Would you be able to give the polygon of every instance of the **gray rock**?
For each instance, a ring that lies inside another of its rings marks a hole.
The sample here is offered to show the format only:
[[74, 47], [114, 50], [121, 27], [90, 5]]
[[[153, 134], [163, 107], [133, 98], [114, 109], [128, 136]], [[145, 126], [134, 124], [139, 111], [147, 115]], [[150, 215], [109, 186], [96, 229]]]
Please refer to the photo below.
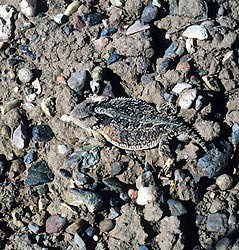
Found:
[[89, 86], [90, 80], [90, 76], [88, 71], [84, 70], [80, 71], [77, 71], [71, 74], [71, 75], [67, 82], [68, 86], [78, 94], [81, 94], [81, 92], [88, 84]]
[[171, 215], [174, 216], [179, 216], [187, 214], [187, 210], [186, 209], [181, 202], [176, 200], [170, 199], [167, 202], [167, 203], [171, 212]]
[[114, 176], [119, 174], [123, 171], [124, 167], [123, 163], [121, 162], [114, 162], [111, 166], [111, 174]]
[[102, 199], [101, 195], [97, 194], [93, 192], [80, 189], [69, 189], [65, 194], [65, 200], [69, 205], [78, 206], [85, 205], [89, 211], [90, 212], [92, 213], [99, 210], [101, 207], [103, 203], [103, 199]]
[[99, 223], [99, 226], [102, 232], [108, 232], [112, 230], [113, 230], [114, 226], [114, 224], [112, 220], [108, 219], [105, 219]]
[[212, 232], [225, 233], [227, 229], [228, 225], [228, 220], [226, 215], [222, 213], [213, 213], [208, 215], [206, 223], [206, 227], [209, 232]]
[[77, 243], [78, 247], [79, 250], [87, 250], [86, 245], [82, 238], [80, 237], [78, 233], [75, 233], [74, 236], [74, 241]]
[[239, 143], [239, 125], [236, 123], [234, 123], [232, 127], [231, 139], [233, 144], [236, 145]]
[[207, 5], [206, 1], [200, 0], [189, 1], [179, 0], [178, 3], [178, 9], [179, 7], [178, 14], [181, 16], [187, 16], [191, 18], [195, 18], [195, 20], [206, 18], [207, 18]]
[[161, 208], [160, 203], [156, 202], [154, 203], [150, 203], [145, 205], [143, 212], [144, 212], [144, 216], [145, 220], [150, 221], [158, 221], [162, 218], [163, 214], [163, 212]]
[[233, 179], [230, 175], [226, 174], [224, 174], [222, 175], [218, 177], [217, 176], [216, 182], [217, 186], [222, 190], [226, 190], [230, 189], [233, 183]]
[[158, 8], [156, 6], [152, 5], [146, 5], [144, 9], [141, 16], [141, 21], [147, 23], [151, 22], [153, 20], [157, 17], [158, 12]]
[[32, 222], [31, 221], [28, 225], [28, 229], [32, 232], [36, 234], [38, 233], [40, 228], [39, 227], [38, 225]]
[[229, 238], [225, 237], [223, 238], [218, 242], [217, 243], [215, 247], [215, 250], [228, 250], [229, 245], [231, 244], [231, 240]]
[[21, 121], [18, 127], [17, 127], [13, 133], [12, 144], [15, 147], [19, 149], [23, 149], [26, 145], [26, 144], [28, 141], [29, 140], [26, 127], [25, 126]]

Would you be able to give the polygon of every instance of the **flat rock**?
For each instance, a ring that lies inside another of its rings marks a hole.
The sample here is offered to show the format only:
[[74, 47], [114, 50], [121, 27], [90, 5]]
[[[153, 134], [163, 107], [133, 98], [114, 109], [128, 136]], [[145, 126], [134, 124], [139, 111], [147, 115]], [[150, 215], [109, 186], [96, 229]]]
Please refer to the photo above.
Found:
[[130, 35], [141, 31], [146, 30], [150, 28], [149, 24], [145, 24], [141, 23], [139, 20], [137, 21], [127, 29], [126, 34], [126, 35]]

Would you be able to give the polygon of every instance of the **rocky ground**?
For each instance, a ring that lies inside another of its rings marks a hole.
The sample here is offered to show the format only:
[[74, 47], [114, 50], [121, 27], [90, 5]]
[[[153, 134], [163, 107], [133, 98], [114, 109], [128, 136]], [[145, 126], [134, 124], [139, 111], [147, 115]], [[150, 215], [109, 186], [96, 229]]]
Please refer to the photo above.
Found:
[[[76, 249], [119, 250], [134, 249], [141, 250], [198, 249], [239, 250], [238, 226], [239, 212], [238, 146], [239, 141], [238, 36], [239, 3], [235, 1], [209, 0], [151, 0], [85, 0], [81, 1], [59, 0], [0, 0], [0, 105], [0, 249], [10, 250], [33, 249]], [[163, 167], [164, 163], [157, 149], [138, 151], [123, 150], [113, 146], [109, 143], [96, 140], [93, 135], [68, 121], [74, 106], [93, 95], [113, 97], [126, 96], [145, 100], [159, 106], [166, 103], [181, 117], [198, 130], [208, 147], [208, 152], [203, 152], [198, 146], [186, 138], [174, 138], [171, 146], [175, 156], [175, 165], [167, 174]]]

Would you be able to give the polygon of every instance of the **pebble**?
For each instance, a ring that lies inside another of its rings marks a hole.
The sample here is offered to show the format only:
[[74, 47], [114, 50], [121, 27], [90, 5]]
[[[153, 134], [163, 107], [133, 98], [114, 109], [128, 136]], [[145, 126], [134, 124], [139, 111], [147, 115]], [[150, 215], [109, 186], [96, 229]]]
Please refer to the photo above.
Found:
[[125, 1], [126, 0], [110, 0], [110, 3], [115, 6], [118, 7], [122, 7], [124, 5]]
[[90, 82], [90, 88], [93, 94], [99, 95], [97, 94], [99, 94], [101, 85], [100, 84], [98, 81], [93, 80], [91, 81]]
[[86, 18], [86, 22], [89, 27], [99, 24], [102, 22], [102, 17], [100, 13], [93, 13], [91, 14], [87, 14]]
[[80, 189], [69, 189], [66, 193], [65, 197], [65, 201], [70, 205], [74, 206], [78, 206], [85, 205], [91, 214], [97, 211], [101, 208], [103, 204], [103, 200], [101, 196], [101, 195], [98, 194], [93, 192]]
[[65, 225], [66, 223], [66, 218], [61, 216], [62, 215], [53, 215], [49, 217], [46, 221], [46, 232], [51, 234], [52, 233], [57, 233], [61, 231]]
[[114, 227], [114, 224], [112, 220], [108, 219], [105, 219], [99, 223], [99, 226], [102, 232], [107, 232], [111, 231]]
[[148, 23], [154, 20], [157, 16], [158, 12], [158, 8], [154, 5], [147, 5], [143, 10], [141, 17], [141, 21], [145, 23]]
[[29, 137], [28, 136], [27, 130], [25, 126], [21, 121], [18, 127], [17, 127], [13, 133], [12, 144], [15, 147], [19, 149], [23, 149], [26, 145], [28, 141]]
[[181, 107], [179, 108], [185, 109], [189, 109], [192, 105], [197, 96], [197, 89], [188, 89], [182, 92], [181, 93], [178, 99], [178, 105]]
[[77, 71], [71, 74], [71, 75], [67, 82], [67, 85], [78, 94], [81, 94], [81, 91], [88, 85], [89, 85], [90, 80], [90, 76], [88, 71], [84, 70], [80, 71]]
[[74, 30], [74, 25], [71, 23], [67, 23], [63, 28], [62, 26], [62, 31], [67, 35], [71, 34]]
[[102, 30], [100, 34], [101, 37], [110, 36], [111, 36], [115, 33], [117, 32], [117, 28], [111, 27], [108, 28], [103, 30]]
[[96, 66], [92, 71], [92, 77], [94, 81], [103, 81], [103, 71], [102, 67], [98, 66]]
[[234, 123], [232, 127], [231, 138], [232, 143], [233, 145], [237, 145], [239, 142], [239, 125], [236, 123]]
[[86, 228], [85, 232], [89, 237], [93, 237], [96, 233], [96, 229], [93, 227], [90, 227]]
[[206, 227], [209, 232], [214, 232], [223, 233], [227, 230], [228, 224], [227, 222], [228, 220], [226, 215], [222, 213], [213, 213], [208, 215], [206, 223]]
[[72, 176], [71, 172], [65, 169], [62, 168], [59, 170], [61, 175], [66, 178], [71, 178]]
[[146, 30], [150, 28], [150, 25], [149, 24], [145, 24], [141, 23], [138, 19], [136, 22], [135, 20], [135, 23], [128, 28], [126, 32], [126, 35], [130, 35], [138, 32]]
[[75, 16], [73, 19], [73, 23], [76, 30], [81, 31], [86, 25], [81, 16]]
[[92, 182], [90, 176], [81, 172], [74, 172], [73, 177], [74, 180], [76, 185], [78, 186], [82, 186], [88, 183]]
[[223, 210], [227, 208], [226, 207], [225, 202], [221, 201], [220, 200], [216, 198], [216, 199], [213, 200], [210, 207], [210, 213], [215, 213]]
[[23, 162], [26, 164], [31, 164], [33, 162], [37, 159], [37, 152], [33, 151], [28, 151], [24, 157]]
[[22, 0], [19, 4], [21, 12], [26, 16], [29, 17], [35, 16], [37, 11], [37, 0]]
[[11, 38], [13, 34], [13, 29], [14, 31], [13, 25], [14, 25], [12, 21], [13, 13], [14, 15], [15, 10], [12, 6], [8, 5], [0, 5], [0, 40], [7, 40]]
[[70, 149], [67, 145], [63, 144], [59, 144], [57, 147], [58, 153], [62, 155], [65, 155], [69, 153], [70, 151]]
[[100, 158], [99, 148], [92, 148], [90, 149], [86, 149], [84, 152], [84, 148], [82, 151], [77, 151], [72, 154], [66, 159], [64, 163], [64, 167], [67, 169], [75, 169], [79, 167], [82, 169], [86, 169], [90, 168], [99, 162]]
[[216, 182], [217, 186], [222, 190], [227, 190], [231, 188], [233, 183], [233, 179], [230, 175], [226, 174], [222, 174], [224, 175], [219, 175], [221, 176], [217, 177]]
[[116, 53], [112, 53], [109, 57], [107, 61], [107, 65], [110, 65], [118, 61], [121, 57], [120, 55]]
[[184, 82], [182, 83], [178, 83], [173, 87], [172, 92], [174, 92], [174, 93], [179, 95], [180, 93], [186, 89], [190, 89], [192, 87], [191, 84], [189, 84]]
[[11, 135], [11, 128], [9, 126], [5, 125], [4, 124], [1, 128], [1, 134], [3, 138], [5, 138], [9, 139]]
[[54, 176], [46, 161], [42, 160], [40, 161], [32, 164], [30, 168], [28, 170], [27, 179], [26, 177], [25, 184], [27, 186], [33, 186], [45, 183], [52, 181]]
[[128, 191], [128, 195], [132, 200], [136, 200], [138, 196], [138, 191], [133, 189], [129, 189]]
[[51, 140], [54, 136], [54, 134], [52, 130], [49, 125], [35, 125], [32, 130], [32, 136], [34, 140], [34, 141], [39, 142], [46, 142]]
[[51, 96], [50, 97], [44, 98], [41, 103], [41, 108], [44, 113], [48, 116], [53, 118], [56, 113], [56, 98]]
[[138, 191], [138, 196], [136, 202], [139, 205], [145, 205], [152, 202], [156, 201], [158, 197], [157, 190], [157, 188], [153, 186], [146, 187], [142, 186], [141, 186]]
[[78, 233], [75, 233], [74, 236], [74, 240], [77, 244], [79, 248], [77, 249], [82, 250], [87, 250], [86, 245], [82, 238], [80, 237]]
[[229, 249], [229, 245], [231, 245], [231, 240], [229, 238], [225, 237], [223, 238], [217, 242], [216, 247], [215, 245], [215, 250], [227, 250]]
[[145, 245], [140, 245], [138, 248], [138, 250], [149, 250], [149, 248]]
[[221, 142], [221, 148], [223, 149], [214, 148], [208, 151], [203, 157], [199, 159], [197, 164], [198, 174], [201, 176], [206, 176], [210, 178], [220, 175], [223, 170], [227, 167], [229, 160], [231, 156], [231, 147], [229, 143], [225, 142]]
[[175, 41], [174, 40], [166, 50], [165, 49], [164, 56], [170, 56], [174, 54], [175, 54], [175, 52], [177, 49], [179, 45], [178, 42]]
[[69, 16], [73, 14], [77, 11], [81, 4], [81, 2], [77, 0], [74, 1], [68, 5], [64, 13], [64, 15]]
[[152, 5], [157, 6], [159, 9], [161, 6], [161, 0], [153, 0], [152, 3]]
[[167, 202], [168, 205], [171, 212], [171, 216], [181, 216], [187, 214], [187, 211], [183, 204], [179, 201], [171, 199], [170, 198]]
[[67, 18], [64, 14], [60, 13], [58, 14], [53, 17], [53, 19], [56, 23], [60, 25], [61, 24], [65, 23], [67, 19]]
[[108, 177], [110, 178], [106, 178], [101, 181], [112, 191], [114, 191], [120, 193], [124, 193], [126, 186], [125, 188], [125, 184], [120, 181], [115, 177]]
[[188, 38], [194, 38], [200, 40], [206, 40], [208, 38], [208, 34], [206, 28], [204, 26], [198, 25], [193, 25], [191, 26], [190, 26], [184, 31], [182, 35]]
[[166, 56], [166, 57], [161, 58], [157, 59], [157, 70], [158, 72], [163, 74], [166, 73], [170, 66], [173, 60], [172, 58]]
[[93, 42], [96, 49], [96, 50], [100, 50], [105, 47], [109, 44], [109, 38], [107, 37], [101, 37], [98, 39], [94, 40], [94, 42]]
[[115, 207], [111, 207], [110, 210], [110, 212], [108, 216], [109, 219], [117, 219], [115, 218], [119, 217], [120, 213], [119, 208]]
[[31, 82], [31, 81], [33, 78], [33, 73], [30, 69], [26, 68], [22, 68], [18, 71], [17, 75], [19, 79], [22, 83], [27, 83]]
[[28, 225], [28, 229], [35, 234], [37, 234], [38, 233], [40, 229], [38, 225], [36, 223], [30, 222]]
[[123, 163], [121, 162], [114, 162], [111, 166], [111, 175], [115, 176], [116, 175], [120, 174], [124, 169], [125, 168]]

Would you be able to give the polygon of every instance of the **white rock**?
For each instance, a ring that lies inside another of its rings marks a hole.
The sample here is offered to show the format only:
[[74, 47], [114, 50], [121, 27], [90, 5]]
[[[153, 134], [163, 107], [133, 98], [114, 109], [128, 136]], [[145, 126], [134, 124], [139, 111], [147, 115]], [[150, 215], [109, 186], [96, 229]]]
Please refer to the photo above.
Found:
[[194, 46], [194, 40], [192, 38], [188, 38], [187, 40], [186, 38], [186, 45], [185, 43], [186, 50], [187, 50], [189, 54], [191, 54], [195, 53], [196, 50]]
[[77, 243], [78, 247], [79, 250], [87, 250], [86, 245], [82, 238], [80, 237], [78, 233], [75, 233], [74, 236], [74, 241]]
[[58, 24], [62, 24], [63, 22], [64, 17], [65, 15], [61, 13], [59, 14], [57, 14], [57, 15], [53, 17], [53, 20]]
[[17, 74], [19, 79], [22, 83], [27, 83], [31, 81], [33, 77], [33, 74], [31, 70], [27, 68], [21, 68], [18, 72]]
[[130, 35], [141, 31], [146, 30], [150, 28], [149, 24], [142, 24], [138, 19], [134, 24], [129, 27], [126, 32], [126, 35]]
[[159, 8], [161, 8], [161, 5], [160, 0], [153, 0], [152, 3], [152, 5], [157, 6]]
[[173, 92], [179, 95], [183, 90], [188, 89], [192, 87], [190, 84], [183, 82], [184, 83], [179, 83], [174, 86], [172, 90], [172, 92]]
[[37, 0], [22, 0], [19, 4], [21, 11], [25, 16], [31, 17], [36, 15], [37, 4]]
[[8, 5], [0, 5], [0, 40], [7, 40], [11, 38], [13, 31], [13, 27], [12, 18], [14, 11], [15, 11], [13, 7]]
[[178, 105], [183, 109], [189, 109], [192, 105], [192, 104], [195, 99], [197, 95], [197, 90], [195, 89], [188, 89], [184, 91], [180, 94], [180, 95], [178, 99]]
[[94, 80], [90, 81], [90, 87], [92, 91], [92, 93], [97, 94], [99, 93], [100, 87], [100, 83], [97, 81]]
[[152, 186], [148, 186], [148, 187], [141, 186], [138, 191], [138, 196], [136, 202], [139, 205], [145, 205], [153, 202], [156, 201], [158, 194], [157, 196], [157, 191], [156, 187]]
[[76, 12], [81, 4], [80, 1], [74, 0], [76, 1], [74, 1], [70, 4], [68, 5], [64, 13], [64, 15], [69, 16]]
[[110, 0], [111, 4], [117, 7], [122, 7], [124, 4], [124, 0]]
[[58, 153], [63, 155], [68, 153], [70, 150], [67, 145], [63, 144], [60, 144], [56, 147], [58, 147]]
[[182, 35], [188, 38], [194, 38], [200, 40], [204, 40], [208, 38], [208, 34], [206, 28], [204, 26], [198, 25], [193, 25], [191, 26], [190, 26], [184, 31]]
[[23, 123], [21, 122], [19, 126], [17, 127], [13, 133], [12, 144], [15, 147], [19, 149], [23, 149], [24, 148], [28, 138], [27, 137], [26, 129]]

